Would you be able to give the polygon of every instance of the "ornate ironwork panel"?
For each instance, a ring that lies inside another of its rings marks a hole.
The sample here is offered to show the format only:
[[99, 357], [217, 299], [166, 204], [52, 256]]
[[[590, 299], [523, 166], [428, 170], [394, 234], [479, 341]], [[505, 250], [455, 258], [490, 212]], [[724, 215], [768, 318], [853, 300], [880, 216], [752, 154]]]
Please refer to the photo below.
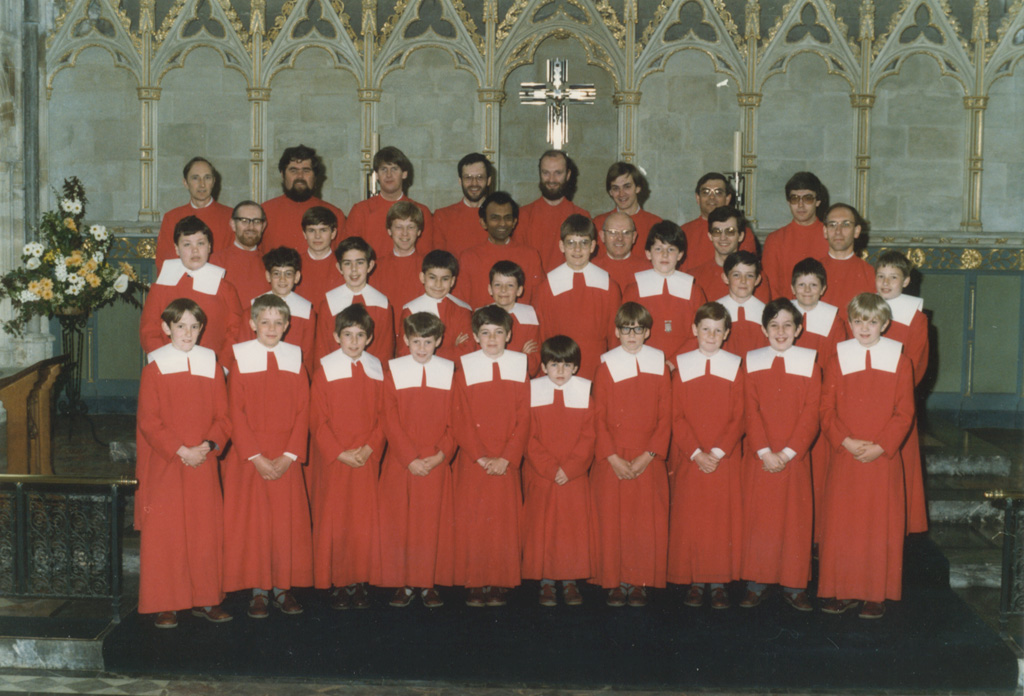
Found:
[[110, 496], [70, 493], [30, 492], [27, 496], [28, 513], [26, 578], [28, 593], [41, 596], [111, 596], [110, 560], [110, 532], [112, 521]]
[[0, 594], [11, 594], [15, 592], [17, 582], [16, 573], [16, 504], [14, 492], [9, 491], [0, 491]]

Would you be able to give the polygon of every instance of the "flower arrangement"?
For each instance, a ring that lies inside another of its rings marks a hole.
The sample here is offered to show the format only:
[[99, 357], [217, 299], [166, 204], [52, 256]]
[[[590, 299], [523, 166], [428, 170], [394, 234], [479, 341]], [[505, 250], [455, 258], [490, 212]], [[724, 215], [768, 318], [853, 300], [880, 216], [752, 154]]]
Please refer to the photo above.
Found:
[[122, 262], [115, 265], [107, 259], [114, 240], [104, 225], [88, 225], [84, 222], [86, 201], [84, 187], [76, 176], [64, 180], [62, 195], [54, 191], [60, 201], [58, 208], [44, 213], [38, 229], [40, 240], [27, 243], [22, 249], [21, 265], [0, 277], [0, 299], [9, 298], [15, 317], [2, 325], [9, 334], [22, 335], [29, 320], [36, 316], [58, 317], [72, 315], [86, 316], [121, 299], [141, 308], [139, 293], [146, 288], [130, 265]]

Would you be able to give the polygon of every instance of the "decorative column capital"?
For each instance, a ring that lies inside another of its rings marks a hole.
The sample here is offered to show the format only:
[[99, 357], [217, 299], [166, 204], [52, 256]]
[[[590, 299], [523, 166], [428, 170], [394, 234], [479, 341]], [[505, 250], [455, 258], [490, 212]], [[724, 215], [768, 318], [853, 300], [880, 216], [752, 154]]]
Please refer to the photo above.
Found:
[[162, 89], [158, 87], [141, 87], [137, 89], [137, 95], [139, 100], [147, 100], [158, 101], [160, 98]]
[[876, 95], [872, 94], [850, 94], [851, 107], [856, 108], [872, 108], [876, 99]]
[[266, 102], [269, 101], [271, 92], [270, 88], [249, 88], [247, 91], [248, 100], [253, 102], [260, 101]]
[[506, 97], [506, 93], [504, 90], [496, 89], [479, 89], [477, 92], [479, 102], [485, 103], [492, 102], [490, 103], [504, 104]]
[[380, 102], [382, 94], [382, 89], [366, 88], [362, 88], [358, 90], [358, 100], [362, 102]]
[[965, 108], [972, 110], [985, 110], [987, 107], [988, 97], [978, 96], [967, 96], [963, 99]]
[[738, 93], [737, 96], [738, 103], [740, 107], [757, 107], [760, 105], [763, 94], [759, 93]]
[[618, 91], [613, 94], [613, 103], [615, 106], [626, 105], [639, 105], [642, 92], [638, 91]]

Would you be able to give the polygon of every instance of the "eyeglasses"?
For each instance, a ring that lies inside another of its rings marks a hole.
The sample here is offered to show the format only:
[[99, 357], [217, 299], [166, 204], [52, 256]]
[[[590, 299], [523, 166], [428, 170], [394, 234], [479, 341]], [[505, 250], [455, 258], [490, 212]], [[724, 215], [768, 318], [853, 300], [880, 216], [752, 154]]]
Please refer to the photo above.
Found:
[[615, 238], [618, 237], [626, 237], [635, 234], [635, 230], [628, 230], [606, 229], [601, 230], [606, 236]]
[[817, 198], [816, 194], [805, 194], [801, 195], [795, 194], [788, 195], [788, 203], [795, 205], [801, 203], [808, 204], [812, 204], [816, 202]]
[[589, 240], [564, 240], [562, 243], [565, 248], [572, 249], [582, 249], [589, 248], [593, 242]]
[[738, 236], [738, 229], [734, 227], [730, 227], [728, 228], [717, 228], [710, 230], [709, 234], [713, 238], [717, 238]]
[[722, 196], [726, 194], [726, 190], [722, 188], [709, 188], [705, 187], [705, 188], [700, 189], [700, 195], [705, 197], [713, 195], [717, 197]]
[[237, 216], [232, 219], [240, 224], [247, 225], [261, 225], [266, 222], [266, 218], [257, 218], [237, 217]]
[[482, 182], [486, 181], [487, 177], [486, 175], [462, 175], [462, 180], [470, 182]]
[[621, 335], [642, 335], [647, 329], [642, 326], [623, 326], [621, 327], [616, 327]]
[[825, 223], [826, 228], [833, 230], [840, 228], [845, 230], [852, 229], [855, 225], [854, 221], [848, 220], [844, 220], [840, 221], [836, 220], [830, 220]]

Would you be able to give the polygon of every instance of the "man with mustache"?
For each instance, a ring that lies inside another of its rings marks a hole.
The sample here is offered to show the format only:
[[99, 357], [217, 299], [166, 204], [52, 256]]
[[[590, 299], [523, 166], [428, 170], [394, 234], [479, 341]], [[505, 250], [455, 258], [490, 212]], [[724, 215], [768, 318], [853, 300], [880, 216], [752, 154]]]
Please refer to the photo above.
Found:
[[263, 207], [267, 220], [263, 238], [263, 248], [272, 249], [283, 245], [300, 251], [307, 247], [302, 227], [302, 215], [313, 206], [324, 206], [336, 214], [338, 223], [334, 246], [341, 237], [345, 224], [345, 215], [341, 210], [318, 197], [326, 178], [326, 167], [315, 149], [301, 145], [285, 148], [277, 166], [282, 177], [282, 195], [264, 202]]
[[437, 210], [434, 215], [435, 230], [434, 237], [434, 247], [447, 250], [458, 258], [469, 248], [486, 241], [487, 237], [480, 224], [479, 207], [489, 192], [492, 181], [491, 166], [485, 155], [475, 152], [466, 155], [460, 159], [457, 166], [459, 181], [463, 195], [461, 200], [449, 206]]
[[564, 263], [564, 257], [559, 248], [561, 224], [571, 215], [578, 214], [590, 218], [589, 212], [575, 205], [570, 199], [574, 186], [569, 157], [561, 150], [547, 150], [539, 160], [540, 189], [541, 197], [521, 209], [519, 225], [521, 240], [535, 249], [540, 255], [545, 273]]

